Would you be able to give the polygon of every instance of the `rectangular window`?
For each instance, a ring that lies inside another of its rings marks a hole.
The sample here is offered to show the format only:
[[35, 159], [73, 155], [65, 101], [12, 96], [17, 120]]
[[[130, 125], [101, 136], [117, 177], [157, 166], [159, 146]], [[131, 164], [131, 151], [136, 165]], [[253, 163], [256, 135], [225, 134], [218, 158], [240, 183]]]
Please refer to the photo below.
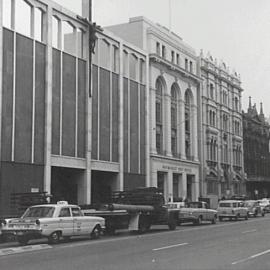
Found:
[[171, 62], [174, 63], [175, 63], [175, 55], [174, 51], [171, 51]]
[[161, 109], [161, 103], [157, 102], [156, 103], [156, 121], [157, 123], [161, 123], [162, 122]]
[[190, 72], [193, 73], [193, 64], [191, 60], [190, 63]]
[[188, 59], [185, 59], [185, 70], [188, 70]]
[[160, 57], [160, 43], [158, 42], [156, 42], [156, 52]]
[[179, 65], [180, 65], [180, 58], [179, 54], [176, 54], [176, 64]]
[[166, 58], [166, 49], [164, 45], [162, 45], [162, 57], [165, 58]]

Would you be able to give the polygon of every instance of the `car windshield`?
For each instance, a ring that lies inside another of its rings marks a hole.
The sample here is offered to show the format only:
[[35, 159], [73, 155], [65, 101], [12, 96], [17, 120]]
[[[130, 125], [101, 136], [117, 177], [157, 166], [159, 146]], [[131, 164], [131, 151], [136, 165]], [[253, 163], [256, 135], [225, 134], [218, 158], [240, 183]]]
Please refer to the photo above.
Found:
[[23, 214], [22, 218], [27, 218], [32, 217], [39, 218], [48, 217], [52, 217], [55, 209], [55, 207], [47, 206], [43, 206], [39, 207], [32, 207], [28, 208], [24, 214]]
[[253, 202], [245, 202], [245, 206], [252, 206], [256, 204]]
[[231, 207], [231, 203], [227, 203], [223, 202], [219, 204], [219, 207]]
[[202, 208], [202, 204], [198, 202], [190, 202], [189, 204], [188, 202], [188, 207], [191, 208]]

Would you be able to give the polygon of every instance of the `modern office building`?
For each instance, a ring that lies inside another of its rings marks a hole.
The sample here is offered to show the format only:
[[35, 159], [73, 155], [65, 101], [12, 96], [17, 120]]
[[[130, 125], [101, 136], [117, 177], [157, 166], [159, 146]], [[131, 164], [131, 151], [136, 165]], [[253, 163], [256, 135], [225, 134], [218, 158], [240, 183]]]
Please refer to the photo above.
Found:
[[238, 195], [245, 194], [245, 181], [243, 151], [243, 136], [242, 119], [241, 98], [243, 90], [241, 86], [240, 76], [235, 72], [231, 72], [228, 66], [223, 62], [218, 63], [209, 53], [206, 57], [201, 51], [200, 58], [200, 65], [201, 77], [203, 81], [201, 91], [202, 100], [201, 104], [202, 126], [202, 142], [200, 151], [201, 155], [201, 170], [202, 182], [201, 189], [202, 195], [216, 200], [222, 197], [230, 197], [233, 195]]
[[199, 190], [199, 171], [198, 148], [199, 138], [198, 134], [200, 117], [198, 109], [200, 100], [200, 84], [201, 80], [198, 76], [197, 59], [195, 51], [178, 36], [164, 27], [154, 23], [143, 17], [136, 17], [130, 19], [128, 23], [111, 26], [107, 28], [125, 40], [146, 51], [149, 55], [149, 83], [150, 95], [148, 104], [149, 108], [150, 160], [150, 185], [158, 187], [162, 190], [167, 200], [176, 200], [180, 198], [192, 200], [197, 200], [200, 195]]
[[263, 103], [260, 104], [260, 112], [257, 111], [256, 104], [252, 105], [251, 98], [250, 96], [249, 101], [249, 105], [247, 111], [243, 113], [243, 136], [244, 154], [245, 172], [247, 176], [246, 188], [248, 196], [252, 198], [262, 198], [270, 196], [270, 166], [269, 168], [270, 160], [269, 146], [270, 132], [270, 126], [265, 117], [263, 111]]
[[106, 31], [97, 33], [96, 53], [93, 57], [92, 76], [92, 91], [89, 90], [89, 49], [88, 24], [80, 20], [77, 15], [49, 0], [18, 0], [14, 1], [0, 1], [0, 137], [1, 146], [0, 156], [0, 216], [12, 213], [11, 194], [29, 192], [46, 192], [53, 195], [52, 200], [62, 199], [81, 204], [105, 201], [110, 191], [146, 185], [148, 137], [146, 132], [148, 109], [148, 98], [146, 70], [148, 58], [146, 53]]

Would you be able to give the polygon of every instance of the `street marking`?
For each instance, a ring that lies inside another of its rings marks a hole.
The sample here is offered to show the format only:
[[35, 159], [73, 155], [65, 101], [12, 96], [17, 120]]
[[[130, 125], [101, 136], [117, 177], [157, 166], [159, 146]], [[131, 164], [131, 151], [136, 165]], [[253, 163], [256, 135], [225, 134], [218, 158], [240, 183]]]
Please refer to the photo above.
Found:
[[270, 253], [270, 249], [267, 250], [259, 253], [258, 253], [243, 259], [238, 260], [234, 262], [232, 262], [232, 266], [233, 265], [247, 261], [258, 257], [264, 255], [268, 253]]
[[180, 244], [172, 245], [159, 248], [153, 249], [153, 251], [157, 251], [167, 249], [181, 246], [188, 245], [188, 243], [182, 243]]
[[243, 230], [242, 234], [250, 233], [258, 231], [256, 229], [252, 229], [254, 230], [244, 231]]
[[4, 256], [14, 254], [22, 253], [26, 252], [42, 250], [47, 249], [49, 249], [53, 247], [47, 244], [41, 244], [39, 245], [33, 245], [18, 247], [10, 248], [0, 249], [0, 256]]

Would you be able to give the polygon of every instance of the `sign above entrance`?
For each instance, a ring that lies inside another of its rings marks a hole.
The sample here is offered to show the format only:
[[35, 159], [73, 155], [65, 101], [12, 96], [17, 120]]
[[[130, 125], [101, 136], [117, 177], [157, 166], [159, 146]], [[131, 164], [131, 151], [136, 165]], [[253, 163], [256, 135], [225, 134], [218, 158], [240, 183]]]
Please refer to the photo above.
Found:
[[162, 168], [163, 169], [175, 171], [179, 172], [192, 173], [192, 169], [190, 168], [186, 168], [174, 166], [163, 165]]

